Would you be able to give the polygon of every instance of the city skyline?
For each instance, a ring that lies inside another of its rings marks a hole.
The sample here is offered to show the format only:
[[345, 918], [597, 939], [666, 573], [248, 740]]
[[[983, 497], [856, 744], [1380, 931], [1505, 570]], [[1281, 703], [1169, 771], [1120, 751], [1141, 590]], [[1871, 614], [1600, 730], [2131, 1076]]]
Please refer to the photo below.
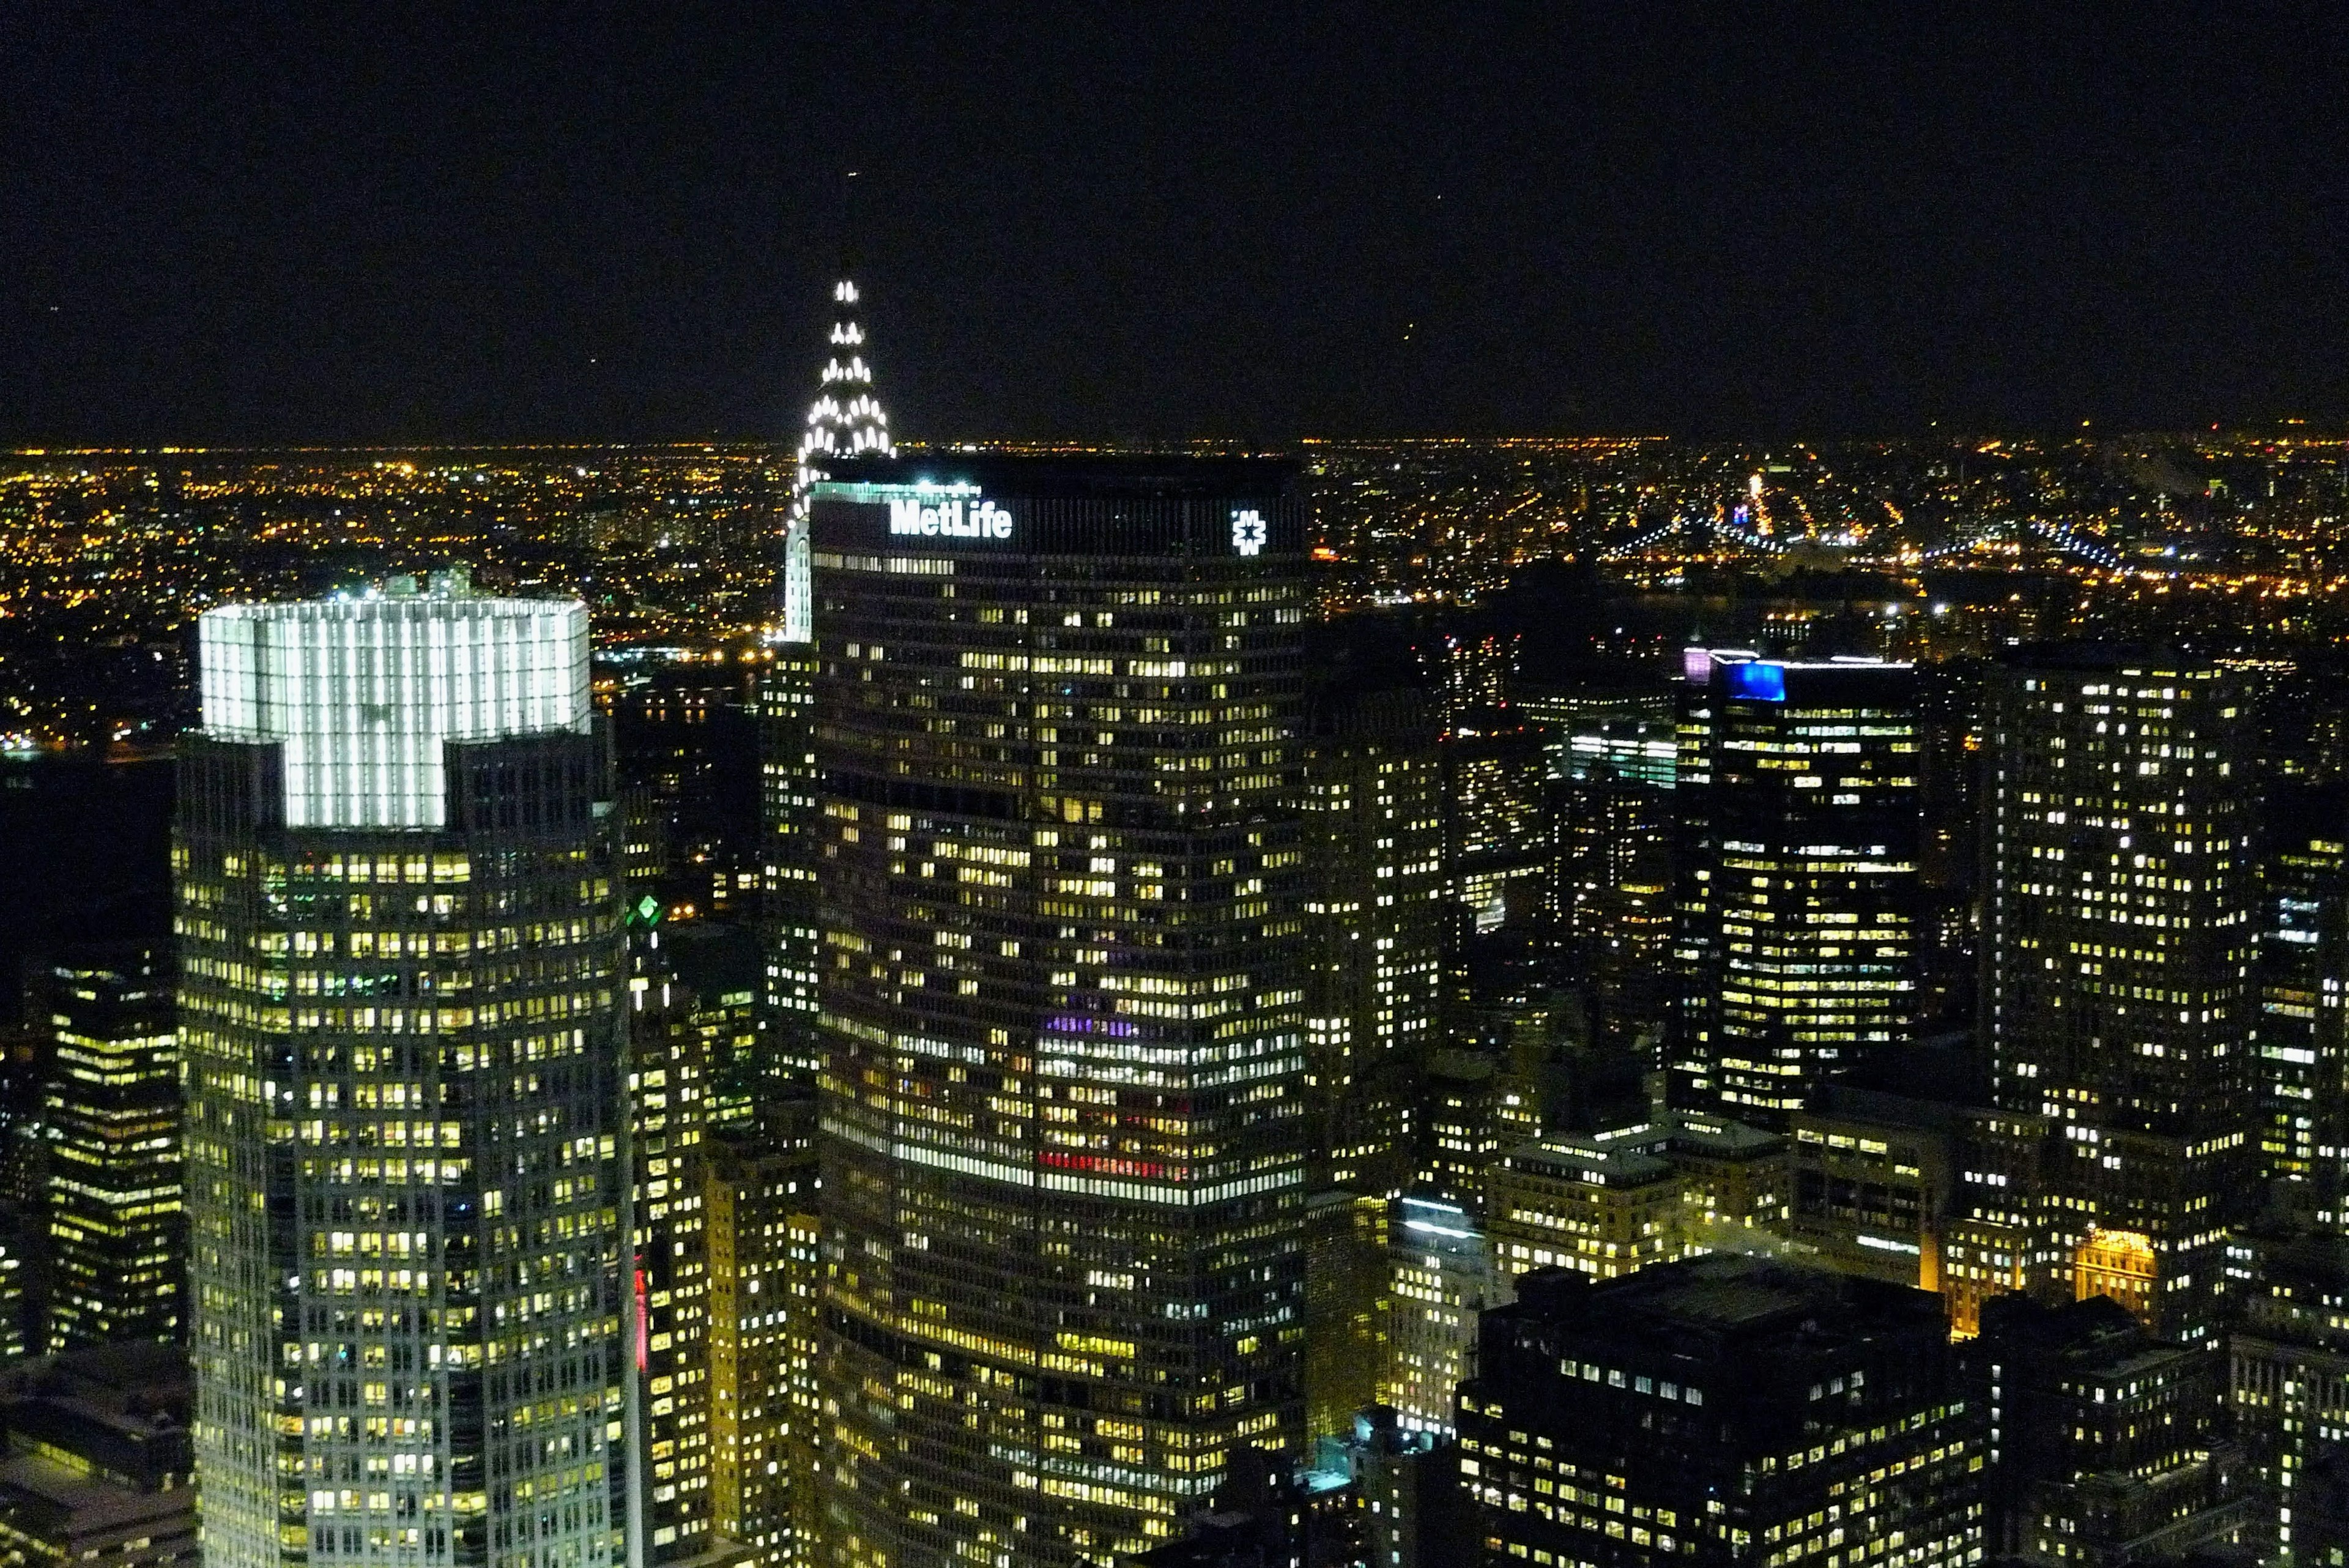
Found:
[[[0, 17], [0, 131], [43, 143], [0, 238], [35, 286], [0, 293], [0, 1568], [2343, 1568], [2349, 1542], [2349, 360], [2325, 152], [2349, 115], [2318, 89], [2349, 21], [2094, 25], [1836, 9], [1154, 17], [825, 7], [797, 16], [519, 21]], [[10, 433], [63, 415], [151, 426], [131, 447]], [[117, 113], [42, 117], [114, 62]], [[1366, 436], [1433, 425], [1617, 434]]]

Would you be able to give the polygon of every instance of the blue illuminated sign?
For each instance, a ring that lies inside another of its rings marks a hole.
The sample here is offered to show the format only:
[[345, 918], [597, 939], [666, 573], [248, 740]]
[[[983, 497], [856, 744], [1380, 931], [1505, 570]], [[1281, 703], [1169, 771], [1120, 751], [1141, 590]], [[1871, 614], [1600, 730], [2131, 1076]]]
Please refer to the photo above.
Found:
[[1751, 661], [1730, 666], [1728, 671], [1729, 693], [1731, 697], [1782, 703], [1786, 698], [1784, 666], [1776, 663]]

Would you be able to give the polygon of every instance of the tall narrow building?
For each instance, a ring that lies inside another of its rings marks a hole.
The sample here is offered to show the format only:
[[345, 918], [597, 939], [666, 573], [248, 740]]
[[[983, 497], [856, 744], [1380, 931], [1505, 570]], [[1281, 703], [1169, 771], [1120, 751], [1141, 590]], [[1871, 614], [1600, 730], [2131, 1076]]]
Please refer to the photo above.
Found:
[[1307, 1002], [1308, 1071], [1315, 1122], [1316, 1182], [1391, 1198], [1410, 1181], [1420, 1078], [1429, 1054], [1438, 1047], [1443, 947], [1449, 919], [1444, 877], [1442, 764], [1432, 718], [1412, 692], [1325, 703], [1317, 714], [1303, 761], [1306, 857], [1311, 878], [1306, 906], [1310, 951]]
[[864, 462], [817, 488], [813, 512], [823, 960], [824, 1416], [829, 1550], [859, 1567], [1108, 1563], [1183, 1532], [1242, 1447], [1301, 1448], [1305, 1179], [1303, 874], [1296, 763], [1305, 513], [1290, 465], [1250, 461], [974, 458]]
[[763, 1106], [756, 1121], [713, 1133], [705, 1174], [710, 1279], [711, 1471], [714, 1522], [719, 1535], [746, 1552], [745, 1568], [793, 1568], [818, 1561], [812, 1470], [818, 1401], [813, 1380], [820, 1232], [814, 1097], [812, 1093]]
[[808, 1080], [816, 1070], [817, 939], [812, 816], [816, 789], [813, 744], [813, 657], [808, 507], [812, 487], [836, 461], [895, 452], [885, 413], [875, 394], [857, 285], [845, 275], [834, 284], [824, 365], [795, 455], [793, 483], [783, 535], [781, 631], [755, 691], [761, 766], [762, 983], [760, 1019], [762, 1065], [771, 1077]]
[[2344, 1040], [2343, 980], [2349, 975], [2349, 798], [2335, 785], [2283, 792], [2269, 802], [2271, 830], [2263, 836], [2258, 966], [2260, 998], [2254, 1023], [2261, 1176], [2276, 1184], [2269, 1195], [2337, 1234], [2349, 1234], [2349, 1040]]
[[709, 1273], [706, 1215], [704, 1149], [713, 1080], [710, 1044], [697, 997], [678, 975], [673, 947], [657, 926], [632, 940], [628, 1099], [634, 1184], [632, 1202], [635, 1309], [638, 1319], [638, 1372], [643, 1380], [641, 1464], [646, 1490], [643, 1562], [656, 1565], [693, 1563], [727, 1551], [713, 1541], [712, 1419], [709, 1367]]
[[170, 954], [159, 946], [133, 945], [82, 953], [57, 965], [52, 977], [54, 1063], [45, 1095], [44, 1179], [49, 1255], [48, 1348], [56, 1352], [131, 1340], [177, 1342], [184, 1334], [184, 1244], [181, 1160], [181, 1088]]
[[208, 1563], [216, 1568], [340, 1563], [601, 1565], [624, 1560], [628, 1507], [622, 1434], [637, 1416], [627, 1396], [622, 1257], [628, 1189], [616, 841], [608, 744], [590, 716], [585, 607], [576, 602], [480, 597], [451, 573], [426, 591], [219, 608], [199, 622], [203, 730], [182, 742], [175, 858], [196, 1407], [193, 1429]]
[[1692, 664], [1684, 703], [1678, 786], [1682, 894], [1674, 947], [1686, 967], [1674, 1062], [1677, 1096], [1688, 1105], [1782, 1132], [1815, 1086], [1848, 1070], [1868, 1054], [1909, 1040], [1917, 1000], [1919, 749], [1913, 668], [1871, 660], [1784, 662], [1719, 652]]
[[1982, 1022], [1997, 1097], [2005, 1109], [2044, 1116], [2059, 1130], [2044, 1171], [2054, 1230], [2033, 1268], [2033, 1283], [2051, 1294], [2111, 1293], [2142, 1313], [2158, 1334], [2192, 1341], [2208, 1335], [2218, 1303], [2226, 1230], [2256, 1194], [2251, 1064], [2255, 862], [2245, 841], [2251, 805], [2244, 799], [2250, 732], [2244, 701], [2229, 674], [2199, 659], [2075, 648], [2019, 660], [1999, 680], [1990, 724]]

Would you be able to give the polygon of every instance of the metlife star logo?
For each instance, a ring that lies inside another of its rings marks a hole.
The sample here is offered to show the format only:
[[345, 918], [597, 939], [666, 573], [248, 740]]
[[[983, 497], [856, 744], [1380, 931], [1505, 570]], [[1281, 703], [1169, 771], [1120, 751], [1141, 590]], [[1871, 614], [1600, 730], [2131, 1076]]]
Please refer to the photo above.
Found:
[[1235, 510], [1232, 515], [1232, 543], [1237, 554], [1246, 558], [1258, 556], [1267, 542], [1268, 535], [1267, 524], [1257, 509]]

